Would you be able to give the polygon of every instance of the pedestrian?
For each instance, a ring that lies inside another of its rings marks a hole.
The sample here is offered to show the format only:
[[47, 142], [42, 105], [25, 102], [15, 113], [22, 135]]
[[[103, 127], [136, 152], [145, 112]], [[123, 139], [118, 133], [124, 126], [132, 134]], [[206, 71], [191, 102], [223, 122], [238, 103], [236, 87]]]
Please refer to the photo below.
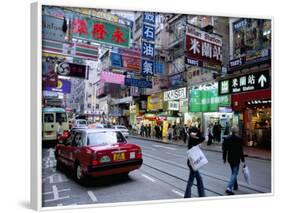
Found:
[[171, 140], [172, 139], [173, 129], [170, 123], [168, 126], [168, 139]]
[[144, 132], [146, 137], [148, 137], [148, 127], [147, 123], [144, 127]]
[[149, 124], [148, 127], [147, 131], [148, 133], [148, 137], [151, 137], [151, 124]]
[[140, 131], [140, 135], [143, 137], [144, 137], [145, 129], [143, 122], [141, 125]]
[[225, 192], [229, 195], [233, 195], [235, 193], [231, 190], [238, 190], [238, 185], [237, 178], [239, 171], [240, 161], [245, 162], [243, 150], [243, 142], [242, 138], [238, 135], [238, 131], [239, 131], [237, 126], [233, 126], [231, 129], [231, 133], [232, 133], [230, 136], [226, 137], [223, 143], [223, 161], [225, 164], [227, 159], [231, 169], [231, 174], [230, 179]]
[[155, 134], [156, 138], [160, 138], [160, 129], [158, 125], [156, 123], [154, 130], [155, 128]]
[[188, 135], [188, 131], [189, 131], [187, 126], [186, 123], [183, 127], [182, 132], [183, 142], [186, 143]]
[[57, 141], [59, 142], [61, 138], [61, 137], [63, 134], [63, 128], [61, 119], [58, 123], [57, 128]]
[[207, 144], [208, 146], [212, 144], [213, 136], [213, 124], [211, 123], [208, 128], [208, 140]]
[[218, 123], [220, 122], [216, 122], [213, 128], [213, 132], [214, 138], [216, 141], [216, 142], [220, 142], [221, 140], [221, 130], [222, 126]]
[[[189, 160], [187, 160], [187, 164], [189, 168], [190, 172], [189, 174], [189, 178], [187, 182], [186, 190], [184, 196], [184, 198], [191, 198], [191, 190], [194, 180], [194, 178], [196, 178], [197, 184], [197, 188], [199, 197], [203, 197], [205, 196], [205, 192], [202, 178], [198, 170], [196, 171], [194, 171], [190, 164]], [[188, 149], [191, 149], [192, 147], [197, 145], [203, 142], [204, 140], [204, 136], [203, 138], [198, 128], [194, 126], [190, 128], [189, 133]]]

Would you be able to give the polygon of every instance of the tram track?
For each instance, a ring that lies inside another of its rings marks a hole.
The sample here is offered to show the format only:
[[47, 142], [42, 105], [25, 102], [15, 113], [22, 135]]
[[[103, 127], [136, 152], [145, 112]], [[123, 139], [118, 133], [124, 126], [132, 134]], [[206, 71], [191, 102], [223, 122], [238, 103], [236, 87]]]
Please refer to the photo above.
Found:
[[[187, 170], [188, 170], [187, 166], [184, 166], [178, 163], [173, 162], [145, 153], [143, 153], [144, 157], [148, 158], [147, 157], [160, 162], [163, 163], [179, 168], [186, 171]], [[219, 182], [221, 182], [225, 185], [227, 185], [228, 179], [225, 177], [213, 174], [210, 173], [204, 170], [200, 170], [200, 174], [204, 177], [204, 176]], [[241, 183], [240, 182], [240, 187], [242, 187], [255, 193], [268, 193], [268, 189], [267, 189], [263, 187], [255, 186], [255, 188], [245, 184]], [[157, 171], [175, 178], [180, 180], [186, 182], [186, 179], [184, 179], [173, 174], [169, 172], [168, 172], [146, 163], [146, 161], [144, 161], [144, 165], [148, 167]], [[219, 193], [211, 189], [204, 188], [207, 190], [213, 193], [220, 195], [224, 195], [223, 193]]]

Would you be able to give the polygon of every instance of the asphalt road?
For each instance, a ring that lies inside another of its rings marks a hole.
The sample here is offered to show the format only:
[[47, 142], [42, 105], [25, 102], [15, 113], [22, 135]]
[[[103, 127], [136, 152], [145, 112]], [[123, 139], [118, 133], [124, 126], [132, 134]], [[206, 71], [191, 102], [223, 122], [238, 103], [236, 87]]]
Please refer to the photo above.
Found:
[[[56, 170], [56, 164], [53, 148], [47, 148], [43, 149], [42, 170], [42, 202], [43, 207], [89, 204], [95, 204], [123, 202], [138, 201], [149, 201], [167, 199], [178, 199], [183, 198], [189, 171], [186, 165], [186, 148], [184, 147], [171, 144], [162, 144], [154, 142], [137, 139], [129, 138], [129, 142], [135, 143], [142, 146], [144, 163], [140, 169], [130, 173], [128, 177], [116, 176], [104, 178], [92, 181], [87, 187], [78, 184], [73, 180], [71, 172], [67, 174]], [[210, 162], [200, 170], [203, 180], [206, 192], [206, 196], [226, 196], [224, 192], [230, 173], [230, 169], [228, 165], [222, 163], [222, 158], [221, 153], [209, 151], [205, 151], [206, 156]], [[239, 185], [239, 190], [234, 193], [239, 195], [250, 194], [255, 194], [271, 192], [271, 161], [251, 158], [246, 158], [246, 162], [250, 169], [253, 184], [249, 185], [244, 181], [241, 171], [238, 179]], [[197, 198], [196, 180], [192, 189], [192, 196]]]

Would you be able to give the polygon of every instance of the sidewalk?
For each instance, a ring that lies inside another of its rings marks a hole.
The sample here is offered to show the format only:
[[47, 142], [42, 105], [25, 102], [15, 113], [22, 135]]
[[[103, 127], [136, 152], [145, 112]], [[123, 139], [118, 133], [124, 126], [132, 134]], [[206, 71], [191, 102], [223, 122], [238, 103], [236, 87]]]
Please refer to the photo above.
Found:
[[[269, 150], [265, 150], [254, 148], [248, 147], [244, 147], [244, 153], [245, 157], [255, 158], [260, 159], [267, 160], [271, 160], [271, 151]], [[181, 140], [176, 140], [178, 141], [171, 140], [171, 141], [165, 138], [163, 139], [158, 139], [155, 137], [144, 137], [137, 135], [131, 135], [128, 137], [139, 139], [152, 141], [160, 143], [173, 144], [175, 144], [181, 146], [188, 146]], [[201, 146], [202, 149], [205, 150], [216, 152], [222, 152], [222, 148], [221, 144], [213, 144], [209, 146], [205, 143], [204, 142]]]

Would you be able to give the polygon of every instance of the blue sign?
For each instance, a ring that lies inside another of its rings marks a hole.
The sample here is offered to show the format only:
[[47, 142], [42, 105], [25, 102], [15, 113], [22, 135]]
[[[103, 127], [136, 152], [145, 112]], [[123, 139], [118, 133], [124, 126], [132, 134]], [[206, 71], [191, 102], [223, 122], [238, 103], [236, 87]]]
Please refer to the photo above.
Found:
[[175, 75], [174, 75], [170, 77], [169, 78], [169, 83], [171, 87], [180, 86], [182, 86], [184, 83], [183, 79], [185, 78], [183, 77], [182, 73], [180, 73]]
[[63, 28], [64, 20], [62, 19], [50, 16], [43, 15], [42, 20], [42, 38], [45, 39], [62, 42], [65, 42], [65, 33], [63, 32]]
[[143, 39], [150, 41], [154, 41], [155, 39], [155, 28], [156, 27], [152, 26], [146, 24], [143, 24], [143, 33], [142, 35]]
[[144, 12], [143, 17], [143, 22], [146, 23], [153, 24], [154, 26], [156, 21], [156, 17], [155, 13], [149, 12]]
[[117, 53], [113, 53], [112, 51], [111, 56], [111, 66], [116, 67], [123, 67], [122, 60], [122, 55]]
[[71, 82], [67, 80], [61, 79], [59, 79], [57, 85], [58, 85], [57, 87], [53, 87], [45, 86], [43, 89], [43, 90], [48, 91], [56, 92], [65, 93], [70, 93], [71, 91]]
[[142, 56], [145, 57], [154, 58], [155, 52], [155, 45], [152, 43], [147, 42], [143, 41], [142, 42]]
[[148, 81], [144, 79], [139, 79], [129, 78], [125, 78], [125, 85], [128, 86], [132, 86], [140, 88], [152, 88], [152, 82], [150, 81]]
[[142, 60], [142, 69], [141, 74], [144, 76], [153, 76], [154, 74], [154, 62], [152, 61], [147, 60], [143, 59]]
[[164, 73], [164, 63], [156, 62], [155, 63], [155, 68], [154, 73], [160, 75], [161, 77]]

